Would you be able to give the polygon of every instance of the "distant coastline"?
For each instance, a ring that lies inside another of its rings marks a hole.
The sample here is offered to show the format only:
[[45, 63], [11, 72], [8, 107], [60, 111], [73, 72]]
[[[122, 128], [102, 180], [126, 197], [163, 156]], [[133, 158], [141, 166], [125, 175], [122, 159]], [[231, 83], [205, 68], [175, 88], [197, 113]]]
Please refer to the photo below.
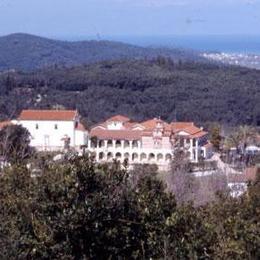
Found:
[[260, 55], [260, 35], [193, 35], [184, 35], [162, 36], [107, 36], [97, 35], [95, 36], [76, 36], [60, 37], [59, 39], [67, 40], [71, 41], [86, 40], [104, 40], [119, 41], [125, 43], [132, 44], [144, 47], [152, 46], [157, 47], [179, 48], [190, 49], [196, 50], [202, 52], [218, 52], [238, 54], [256, 54]]
[[141, 36], [104, 36], [100, 35], [92, 36], [76, 36], [70, 35], [69, 37], [47, 36], [38, 36], [22, 33], [16, 33], [9, 35], [0, 37], [0, 71], [12, 69], [28, 70], [60, 64], [70, 66], [85, 64], [107, 60], [113, 60], [125, 58], [131, 59], [136, 58], [152, 58], [160, 56], [164, 56], [169, 57], [175, 60], [203, 62], [214, 62], [231, 65], [246, 67], [260, 70], [260, 36], [223, 36], [219, 35], [197, 36]]
[[115, 41], [142, 47], [167, 48], [189, 50], [193, 51], [202, 57], [210, 61], [219, 62], [225, 64], [240, 66], [256, 69], [260, 69], [260, 35], [183, 35], [161, 36], [109, 36], [95, 35], [97, 36], [79, 37], [66, 37], [62, 39], [73, 41], [84, 40], [106, 40]]

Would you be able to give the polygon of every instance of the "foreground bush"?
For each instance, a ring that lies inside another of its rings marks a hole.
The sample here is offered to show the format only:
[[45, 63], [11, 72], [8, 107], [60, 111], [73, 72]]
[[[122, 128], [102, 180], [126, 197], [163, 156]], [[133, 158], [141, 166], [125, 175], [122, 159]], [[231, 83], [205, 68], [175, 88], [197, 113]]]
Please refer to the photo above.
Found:
[[219, 201], [200, 208], [195, 208], [190, 204], [177, 205], [173, 195], [166, 192], [164, 183], [156, 178], [155, 174], [142, 174], [135, 180], [117, 163], [110, 165], [97, 165], [87, 158], [76, 158], [75, 160], [59, 165], [53, 165], [46, 168], [42, 176], [33, 179], [30, 172], [24, 166], [13, 166], [0, 176], [0, 235], [1, 259], [136, 259], [160, 258], [173, 259], [255, 259], [259, 257], [258, 249], [260, 244], [259, 237], [259, 180], [253, 184], [248, 195], [240, 200], [236, 200], [221, 197]]

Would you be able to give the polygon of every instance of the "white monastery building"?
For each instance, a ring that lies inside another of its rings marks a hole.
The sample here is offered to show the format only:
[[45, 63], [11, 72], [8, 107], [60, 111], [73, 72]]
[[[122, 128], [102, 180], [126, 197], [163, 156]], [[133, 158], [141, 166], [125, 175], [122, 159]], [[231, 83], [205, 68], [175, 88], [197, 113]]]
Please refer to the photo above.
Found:
[[115, 116], [110, 118], [105, 121], [94, 126], [88, 131], [80, 122], [80, 116], [76, 110], [23, 110], [17, 120], [11, 122], [19, 124], [28, 129], [31, 135], [31, 145], [40, 151], [61, 151], [69, 147], [81, 152], [82, 147], [87, 148], [87, 151], [93, 154], [97, 162], [107, 162], [115, 159], [122, 162], [127, 159], [129, 165], [138, 164], [157, 164], [160, 169], [166, 169], [173, 158], [174, 149], [183, 149], [188, 154], [189, 158], [192, 162], [198, 162], [200, 157], [207, 159], [212, 156], [212, 146], [208, 141], [208, 133], [201, 128], [195, 126], [193, 122], [176, 122], [168, 123], [158, 118], [142, 122], [133, 122], [130, 118], [120, 115]]
[[31, 135], [31, 146], [35, 147], [37, 150], [44, 151], [55, 151], [62, 150], [67, 147], [71, 147], [79, 149], [83, 145], [87, 143], [87, 132], [83, 125], [80, 122], [80, 118], [78, 112], [75, 110], [23, 110], [17, 120], [16, 123], [21, 125], [26, 128], [27, 128]]

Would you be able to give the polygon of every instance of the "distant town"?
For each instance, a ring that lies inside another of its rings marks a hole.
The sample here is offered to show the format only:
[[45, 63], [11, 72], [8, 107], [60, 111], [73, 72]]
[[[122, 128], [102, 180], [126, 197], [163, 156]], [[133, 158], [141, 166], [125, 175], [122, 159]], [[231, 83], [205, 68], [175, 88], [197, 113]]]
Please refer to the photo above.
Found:
[[215, 61], [218, 62], [229, 65], [233, 65], [250, 68], [255, 69], [260, 69], [260, 55], [252, 54], [244, 54], [240, 53], [240, 54], [233, 53], [229, 53], [219, 52], [221, 53], [215, 52], [217, 53], [211, 52], [213, 53], [203, 53], [202, 56], [209, 60]]

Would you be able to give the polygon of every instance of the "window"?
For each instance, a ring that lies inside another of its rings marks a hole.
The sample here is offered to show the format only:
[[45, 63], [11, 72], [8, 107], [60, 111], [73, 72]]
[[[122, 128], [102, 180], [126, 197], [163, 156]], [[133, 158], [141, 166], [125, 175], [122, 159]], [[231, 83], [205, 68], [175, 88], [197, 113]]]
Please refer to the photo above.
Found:
[[39, 129], [39, 125], [37, 123], [35, 126], [36, 129]]
[[55, 130], [59, 129], [58, 128], [58, 125], [56, 123], [54, 126]]
[[162, 144], [160, 140], [155, 140], [154, 143], [154, 147], [159, 149], [160, 147], [161, 149]]

